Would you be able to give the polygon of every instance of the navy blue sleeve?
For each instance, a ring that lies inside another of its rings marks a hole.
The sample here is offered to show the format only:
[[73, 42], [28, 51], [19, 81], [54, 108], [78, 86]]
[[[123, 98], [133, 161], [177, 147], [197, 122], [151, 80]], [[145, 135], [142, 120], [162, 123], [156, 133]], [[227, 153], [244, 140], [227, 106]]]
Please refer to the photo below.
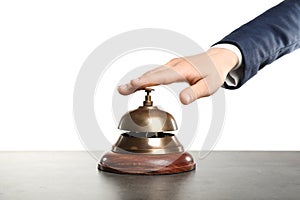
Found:
[[286, 0], [265, 12], [261, 15], [237, 29], [215, 44], [226, 43], [236, 45], [241, 51], [243, 59], [242, 65], [243, 69], [243, 74], [240, 81], [236, 87], [232, 86], [228, 86], [225, 82], [224, 87], [228, 89], [235, 89], [240, 87], [258, 72], [262, 68], [266, 65], [271, 63], [282, 56], [291, 52], [300, 47], [300, 0]]

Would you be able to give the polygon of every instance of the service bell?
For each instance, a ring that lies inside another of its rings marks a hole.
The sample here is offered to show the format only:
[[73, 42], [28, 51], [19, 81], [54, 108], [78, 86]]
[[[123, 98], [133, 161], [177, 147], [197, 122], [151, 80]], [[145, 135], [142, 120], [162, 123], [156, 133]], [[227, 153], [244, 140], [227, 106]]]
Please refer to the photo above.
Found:
[[119, 123], [118, 128], [125, 131], [119, 138], [117, 142], [113, 146], [111, 151], [104, 154], [101, 159], [98, 165], [98, 169], [100, 170], [117, 173], [130, 174], [169, 174], [190, 171], [196, 168], [192, 157], [189, 153], [185, 152], [183, 147], [178, 140], [175, 135], [169, 132], [177, 130], [177, 125], [173, 116], [167, 112], [159, 109], [153, 105], [150, 94], [154, 90], [150, 88], [145, 89], [146, 95], [143, 105], [134, 110], [128, 112], [123, 115]]

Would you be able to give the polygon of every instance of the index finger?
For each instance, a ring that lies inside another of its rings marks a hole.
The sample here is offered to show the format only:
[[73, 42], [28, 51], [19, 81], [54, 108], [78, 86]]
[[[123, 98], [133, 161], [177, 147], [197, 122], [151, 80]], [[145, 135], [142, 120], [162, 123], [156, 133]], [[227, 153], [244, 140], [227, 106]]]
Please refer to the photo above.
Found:
[[131, 80], [130, 83], [125, 84], [118, 87], [118, 91], [122, 94], [124, 95], [128, 95], [134, 92], [139, 89], [143, 89], [146, 87], [159, 85], [164, 84], [169, 84], [175, 82], [184, 81], [183, 77], [179, 74], [172, 68], [164, 66], [165, 67], [160, 67], [159, 70], [154, 71], [150, 73], [147, 73], [136, 79]]

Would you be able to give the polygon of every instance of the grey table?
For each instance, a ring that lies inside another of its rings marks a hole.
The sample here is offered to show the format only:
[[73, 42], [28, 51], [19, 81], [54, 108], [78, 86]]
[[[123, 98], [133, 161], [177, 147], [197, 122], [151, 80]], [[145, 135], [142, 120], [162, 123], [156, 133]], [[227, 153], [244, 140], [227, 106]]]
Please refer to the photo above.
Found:
[[113, 200], [126, 199], [130, 200], [141, 199], [151, 199], [155, 200], [164, 199], [210, 199], [237, 199], [241, 200], [250, 199], [300, 199], [300, 152], [214, 152], [203, 160], [197, 159], [197, 153], [193, 152], [197, 162], [197, 167], [196, 171], [181, 174], [158, 176], [121, 175], [97, 171], [97, 161], [85, 152], [0, 152], [0, 200], [32, 200], [37, 199], [45, 200], [49, 199], [62, 200], [75, 199], [86, 200]]

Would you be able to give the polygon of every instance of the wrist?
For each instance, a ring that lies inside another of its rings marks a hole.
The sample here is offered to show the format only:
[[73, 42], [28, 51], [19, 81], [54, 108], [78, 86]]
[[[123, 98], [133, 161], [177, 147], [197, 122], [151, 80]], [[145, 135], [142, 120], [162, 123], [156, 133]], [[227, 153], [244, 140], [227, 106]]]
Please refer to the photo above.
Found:
[[234, 69], [235, 67], [239, 65], [239, 59], [237, 55], [232, 51], [228, 49], [224, 48], [223, 48], [213, 47], [215, 48], [210, 48], [207, 52], [208, 55], [218, 71], [224, 80], [230, 71]]

